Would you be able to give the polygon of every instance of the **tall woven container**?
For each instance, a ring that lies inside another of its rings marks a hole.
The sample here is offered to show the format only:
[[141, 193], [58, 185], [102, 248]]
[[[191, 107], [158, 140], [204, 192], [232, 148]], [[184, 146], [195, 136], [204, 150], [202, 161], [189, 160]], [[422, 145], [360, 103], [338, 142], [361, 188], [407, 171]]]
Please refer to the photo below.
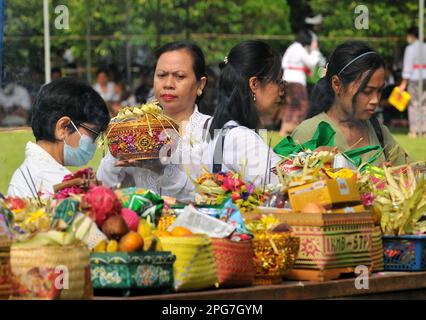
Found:
[[372, 235], [372, 246], [371, 250], [372, 262], [372, 272], [384, 271], [384, 253], [383, 255], [384, 250], [383, 245], [382, 234], [381, 230], [379, 226], [375, 226], [373, 230]]
[[10, 275], [11, 271], [10, 270], [10, 245], [9, 241], [4, 241], [0, 240], [0, 299], [9, 299], [12, 291], [11, 279]]
[[253, 285], [255, 273], [253, 262], [253, 252], [252, 241], [232, 241], [228, 239], [212, 238], [212, 242], [217, 271], [218, 282], [220, 287], [231, 287], [248, 286]]
[[205, 236], [193, 236], [189, 237], [159, 237], [164, 250], [170, 251], [176, 256], [176, 260], [173, 266], [174, 276], [174, 289], [177, 291], [189, 291], [206, 289], [213, 286], [217, 283], [217, 277], [215, 259], [213, 252], [211, 240]]
[[[13, 298], [20, 299], [59, 299], [63, 300], [76, 299], [90, 299], [93, 295], [90, 277], [90, 252], [84, 244], [80, 243], [66, 246], [42, 246], [35, 248], [28, 248], [12, 245], [10, 254], [11, 258], [12, 283], [13, 287]], [[60, 271], [66, 268], [68, 275], [68, 288], [62, 286], [67, 284], [60, 279], [67, 276]]]

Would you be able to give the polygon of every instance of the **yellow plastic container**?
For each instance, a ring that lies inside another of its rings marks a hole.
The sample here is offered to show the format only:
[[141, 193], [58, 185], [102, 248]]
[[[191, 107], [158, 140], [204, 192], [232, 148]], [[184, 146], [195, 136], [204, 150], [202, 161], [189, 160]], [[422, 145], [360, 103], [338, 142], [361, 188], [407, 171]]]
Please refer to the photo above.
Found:
[[404, 112], [407, 107], [411, 97], [409, 93], [405, 91], [401, 92], [400, 93], [399, 87], [395, 87], [392, 92], [388, 99], [388, 102], [401, 112]]

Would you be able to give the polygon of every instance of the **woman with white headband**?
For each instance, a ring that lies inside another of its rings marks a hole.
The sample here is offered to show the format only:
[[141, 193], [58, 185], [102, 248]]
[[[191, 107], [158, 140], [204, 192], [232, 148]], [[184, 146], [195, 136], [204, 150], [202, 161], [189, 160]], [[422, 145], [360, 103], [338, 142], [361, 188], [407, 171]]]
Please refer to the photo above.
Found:
[[[372, 145], [380, 145], [385, 151], [372, 163], [378, 165], [389, 162], [395, 165], [403, 164], [408, 160], [405, 152], [397, 143], [386, 126], [380, 124], [374, 115], [379, 102], [384, 85], [385, 65], [381, 56], [365, 43], [356, 41], [348, 41], [338, 46], [334, 51], [331, 56], [323, 77], [316, 85], [312, 94], [309, 111], [306, 119], [297, 127], [292, 136], [295, 141], [302, 143], [311, 140], [320, 122], [327, 122], [335, 131], [334, 142], [336, 147], [341, 151]], [[363, 162], [369, 160], [378, 151], [371, 151], [361, 156]]]

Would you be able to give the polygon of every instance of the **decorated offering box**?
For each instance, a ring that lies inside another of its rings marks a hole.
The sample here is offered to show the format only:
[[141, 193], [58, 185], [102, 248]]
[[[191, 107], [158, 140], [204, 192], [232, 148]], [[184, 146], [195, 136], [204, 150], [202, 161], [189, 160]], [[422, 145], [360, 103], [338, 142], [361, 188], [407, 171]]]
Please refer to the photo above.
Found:
[[220, 287], [230, 287], [248, 286], [254, 283], [255, 270], [253, 263], [253, 246], [251, 240], [241, 241], [233, 241], [228, 239], [216, 238], [211, 238], [216, 264], [218, 281]]
[[[311, 280], [305, 274], [294, 276], [296, 270], [326, 270], [354, 268], [359, 265], [372, 266], [372, 236], [374, 225], [371, 212], [342, 214], [324, 213], [295, 213], [284, 210], [273, 210], [272, 215], [280, 221], [290, 225], [295, 236], [300, 237], [300, 246], [296, 262], [293, 269], [286, 277], [302, 280]], [[267, 213], [269, 208], [260, 208], [260, 212]], [[321, 277], [316, 280], [326, 280]], [[246, 219], [251, 217], [244, 216]]]
[[426, 235], [406, 235], [402, 236], [383, 236], [384, 254], [384, 269], [388, 271], [421, 271], [426, 270]]
[[325, 179], [295, 187], [290, 188], [288, 191], [289, 198], [291, 206], [294, 211], [301, 211], [306, 204], [310, 202], [320, 204], [326, 207], [328, 207], [334, 204], [345, 203], [359, 203], [361, 200], [358, 191], [355, 179], [339, 179]]
[[156, 101], [151, 103], [139, 106], [123, 108], [116, 117], [112, 119], [108, 127], [106, 136], [108, 143], [108, 147], [112, 155], [121, 160], [135, 160], [160, 159], [160, 151], [163, 146], [171, 142], [171, 132], [178, 133], [178, 125], [171, 119], [164, 115], [161, 108]]
[[173, 265], [176, 259], [174, 255], [169, 252], [135, 252], [131, 253], [123, 252], [116, 252], [114, 253], [92, 253], [90, 258], [92, 283], [95, 290], [100, 289], [116, 289], [129, 290], [134, 289], [157, 290], [167, 290], [173, 288]]
[[173, 267], [174, 275], [174, 289], [177, 291], [189, 291], [206, 289], [218, 285], [217, 280], [217, 273], [214, 253], [211, 239], [206, 236], [200, 235], [193, 235], [180, 237], [172, 236], [159, 237], [164, 250], [171, 251], [176, 257], [176, 261]]
[[11, 264], [13, 295], [13, 299], [20, 299], [73, 300], [90, 299], [93, 295], [90, 278], [89, 251], [83, 243], [62, 246], [54, 245], [42, 245], [34, 247], [27, 247], [20, 245], [13, 244], [11, 248]]

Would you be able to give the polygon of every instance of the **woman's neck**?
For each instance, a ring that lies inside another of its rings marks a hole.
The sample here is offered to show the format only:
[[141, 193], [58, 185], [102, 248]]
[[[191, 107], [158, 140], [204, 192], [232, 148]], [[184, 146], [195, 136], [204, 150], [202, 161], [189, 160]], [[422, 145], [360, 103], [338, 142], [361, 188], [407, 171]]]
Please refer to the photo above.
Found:
[[334, 122], [340, 126], [346, 127], [348, 128], [357, 127], [361, 125], [361, 121], [359, 120], [353, 119], [344, 112], [342, 107], [337, 104], [333, 104], [331, 108], [326, 112], [329, 118], [333, 120], [333, 122]]
[[181, 129], [183, 124], [189, 121], [190, 118], [194, 112], [195, 108], [195, 106], [191, 107], [193, 108], [187, 108], [180, 112], [174, 113], [175, 114], [166, 113], [166, 115], [170, 117], [178, 124]]
[[39, 146], [52, 156], [59, 164], [64, 165], [63, 156], [63, 146], [61, 142], [53, 143], [48, 141], [42, 140], [35, 143]]

